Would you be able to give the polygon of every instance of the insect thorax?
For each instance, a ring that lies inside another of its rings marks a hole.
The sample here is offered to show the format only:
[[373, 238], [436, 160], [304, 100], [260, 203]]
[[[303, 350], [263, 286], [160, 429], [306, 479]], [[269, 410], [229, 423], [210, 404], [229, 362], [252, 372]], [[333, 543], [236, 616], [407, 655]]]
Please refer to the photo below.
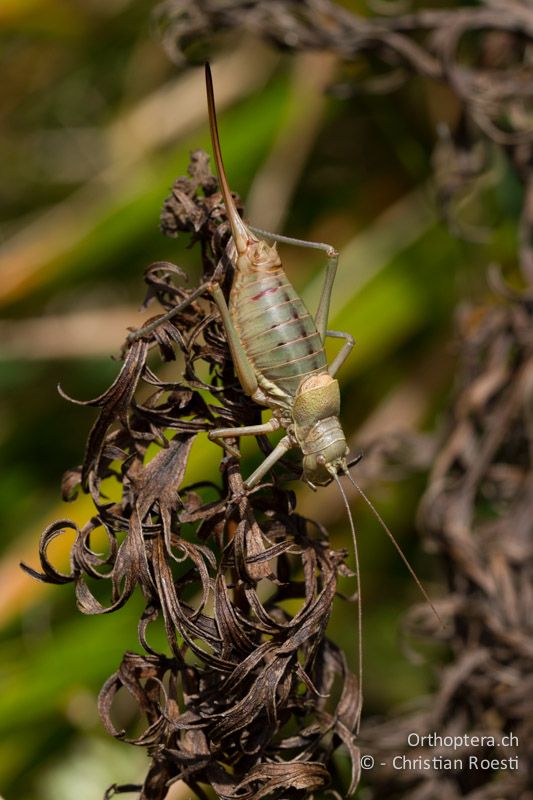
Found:
[[338, 382], [326, 373], [310, 377], [304, 381], [295, 399], [293, 409], [294, 432], [304, 457], [303, 464], [305, 476], [314, 483], [325, 483], [330, 479], [332, 474], [346, 469], [347, 444], [345, 436], [339, 420], [340, 406], [340, 394]]

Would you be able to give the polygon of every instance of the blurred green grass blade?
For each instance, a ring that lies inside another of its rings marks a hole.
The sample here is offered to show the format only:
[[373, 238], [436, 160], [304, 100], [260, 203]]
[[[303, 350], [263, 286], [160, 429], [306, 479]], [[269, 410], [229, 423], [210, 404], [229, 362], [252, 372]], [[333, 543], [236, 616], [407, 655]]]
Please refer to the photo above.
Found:
[[[51, 635], [33, 643], [26, 638], [16, 643], [3, 642], [0, 647], [0, 662], [2, 666], [3, 690], [0, 696], [0, 735], [8, 735], [28, 725], [46, 724], [47, 720], [62, 714], [70, 693], [82, 687], [97, 692], [103, 683], [119, 666], [124, 651], [138, 648], [136, 625], [143, 608], [141, 597], [134, 597], [125, 608], [113, 614], [95, 617], [81, 617], [77, 615], [63, 624], [54, 626]], [[155, 630], [150, 640], [157, 639]]]
[[[19, 254], [14, 243], [7, 243], [0, 253], [4, 269], [3, 289], [4, 299], [24, 296], [45, 284], [54, 291], [63, 280], [72, 281], [72, 276], [109, 274], [109, 267], [124, 246], [126, 252], [148, 232], [156, 230], [163, 198], [167, 196], [174, 179], [186, 171], [189, 151], [201, 146], [210, 151], [209, 139], [206, 126], [202, 134], [190, 133], [164, 150], [148, 153], [133, 164], [117, 164], [118, 177], [111, 179], [102, 174], [101, 180], [85, 186], [57, 207], [43, 212], [40, 224], [54, 232], [48, 244], [29, 241]], [[221, 117], [225, 156], [235, 190], [243, 192], [257, 163], [265, 154], [280, 122], [277, 112], [288, 83], [283, 75], [269, 82], [260, 96], [248, 97]]]

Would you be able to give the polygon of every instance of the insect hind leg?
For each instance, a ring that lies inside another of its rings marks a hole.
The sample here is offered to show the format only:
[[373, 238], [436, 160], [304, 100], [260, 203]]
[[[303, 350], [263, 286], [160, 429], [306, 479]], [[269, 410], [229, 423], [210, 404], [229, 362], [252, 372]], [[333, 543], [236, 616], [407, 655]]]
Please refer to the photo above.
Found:
[[315, 317], [315, 324], [323, 342], [326, 334], [332, 292], [338, 263], [339, 253], [334, 247], [326, 243], [303, 240], [269, 232], [253, 226], [249, 226], [252, 232], [278, 242], [311, 249], [320, 250], [326, 253], [328, 261], [327, 262], [326, 273]]
[[237, 376], [245, 393], [249, 396], [253, 396], [258, 387], [258, 381], [252, 364], [247, 356], [240, 338], [234, 324], [222, 290], [218, 283], [214, 282], [208, 285], [208, 289], [217, 305], [221, 316]]
[[149, 334], [155, 330], [165, 322], [170, 320], [186, 308], [191, 304], [209, 289], [210, 284], [207, 282], [202, 284], [195, 289], [185, 298], [178, 304], [171, 309], [166, 313], [157, 317], [155, 320], [139, 329], [130, 332], [126, 338], [126, 342], [130, 344], [139, 339]]

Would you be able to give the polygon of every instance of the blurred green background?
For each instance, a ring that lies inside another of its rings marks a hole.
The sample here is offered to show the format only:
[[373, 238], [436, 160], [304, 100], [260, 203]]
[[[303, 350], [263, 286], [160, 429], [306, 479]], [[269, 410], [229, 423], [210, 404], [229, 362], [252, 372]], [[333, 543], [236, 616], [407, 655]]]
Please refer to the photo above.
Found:
[[[2, 0], [0, 7], [0, 208], [0, 442], [2, 467], [0, 569], [0, 794], [7, 800], [80, 800], [100, 798], [109, 783], [142, 779], [147, 763], [144, 753], [108, 738], [95, 711], [97, 692], [127, 649], [137, 649], [136, 624], [142, 604], [138, 597], [111, 617], [85, 618], [76, 610], [72, 585], [48, 588], [19, 571], [20, 559], [36, 567], [39, 534], [48, 523], [64, 516], [83, 523], [92, 511], [87, 497], [65, 508], [58, 497], [62, 471], [79, 463], [94, 412], [64, 402], [55, 391], [58, 381], [71, 396], [88, 399], [103, 391], [118, 371], [116, 356], [128, 325], [140, 325], [138, 307], [144, 295], [142, 271], [153, 260], [177, 261], [195, 280], [199, 255], [183, 241], [166, 240], [158, 231], [159, 210], [175, 177], [185, 172], [190, 149], [209, 146], [202, 69], [170, 63], [152, 27], [150, 0]], [[457, 103], [447, 88], [415, 78], [390, 96], [371, 96], [343, 91], [359, 77], [358, 65], [342, 65], [328, 54], [282, 55], [235, 32], [214, 41], [211, 53], [224, 154], [231, 185], [245, 200], [248, 218], [258, 226], [300, 238], [327, 241], [342, 250], [330, 327], [351, 331], [357, 346], [340, 374], [344, 422], [355, 452], [376, 437], [404, 431], [431, 431], [440, 423], [454, 380], [453, 312], [460, 302], [485, 298], [488, 262], [513, 263], [520, 189], [502, 157], [479, 197], [466, 203], [464, 213], [498, 228], [485, 242], [469, 243], [454, 239], [437, 217], [431, 175], [437, 124], [457, 121]], [[364, 602], [365, 714], [385, 714], [429, 690], [433, 680], [430, 664], [411, 665], [401, 651], [401, 614], [418, 599], [417, 590], [381, 529], [362, 502], [352, 499], [360, 543]], [[438, 563], [423, 554], [413, 521], [426, 476], [420, 472], [397, 482], [366, 478], [362, 464], [362, 482], [433, 593], [443, 591]], [[327, 523], [336, 546], [349, 546], [349, 531], [333, 486], [315, 495], [299, 486], [302, 511]], [[309, 250], [282, 248], [287, 273], [312, 307], [316, 304], [324, 262]], [[353, 657], [355, 610], [339, 603], [329, 633]], [[191, 473], [216, 480], [220, 449], [204, 441], [194, 451]], [[57, 564], [67, 562], [66, 544], [54, 548]], [[250, 470], [258, 454], [252, 442], [246, 450]], [[363, 3], [345, 2], [346, 7], [363, 12]], [[330, 83], [341, 90], [324, 94]]]

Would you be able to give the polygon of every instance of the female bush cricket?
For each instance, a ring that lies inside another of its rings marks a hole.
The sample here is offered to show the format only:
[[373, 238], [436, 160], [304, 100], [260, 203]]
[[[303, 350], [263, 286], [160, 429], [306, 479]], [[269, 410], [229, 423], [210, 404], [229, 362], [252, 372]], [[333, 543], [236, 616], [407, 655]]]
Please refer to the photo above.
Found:
[[[270, 468], [291, 448], [299, 447], [303, 455], [303, 478], [313, 485], [327, 483], [340, 472], [346, 473], [348, 448], [339, 420], [340, 406], [339, 384], [334, 376], [352, 349], [353, 339], [350, 334], [327, 330], [328, 313], [338, 256], [337, 250], [327, 245], [302, 242], [251, 228], [244, 223], [238, 213], [226, 178], [219, 141], [212, 80], [209, 65], [205, 67], [210, 127], [217, 172], [236, 252], [234, 278], [228, 306], [219, 284], [213, 283], [210, 290], [221, 314], [238, 378], [244, 391], [256, 402], [273, 410], [271, 419], [263, 424], [248, 427], [217, 429], [210, 432], [210, 438], [219, 441], [226, 438], [267, 433], [283, 427], [286, 433], [271, 453], [245, 482], [247, 489], [255, 486]], [[314, 319], [288, 280], [276, 249], [261, 238], [262, 233], [272, 240], [325, 249], [328, 255], [328, 266], [318, 310]], [[327, 335], [344, 339], [344, 345], [332, 364], [328, 366], [324, 349], [324, 340]]]
[[[358, 662], [361, 670], [361, 598], [356, 535], [348, 502], [338, 476], [346, 475], [369, 505], [393, 543], [435, 614], [440, 619], [427, 594], [389, 529], [373, 505], [351, 476], [347, 464], [348, 447], [340, 421], [340, 390], [335, 375], [350, 353], [354, 343], [351, 334], [327, 329], [331, 295], [338, 261], [338, 252], [328, 244], [303, 241], [271, 233], [245, 224], [237, 211], [225, 173], [219, 139], [211, 69], [206, 63], [205, 71], [210, 130], [217, 172], [236, 253], [234, 265], [235, 272], [228, 305], [220, 286], [214, 282], [209, 288], [221, 314], [237, 376], [245, 393], [258, 403], [273, 410], [271, 419], [265, 423], [245, 427], [210, 430], [209, 438], [221, 442], [227, 438], [263, 434], [283, 428], [286, 432], [274, 449], [245, 481], [246, 488], [253, 488], [275, 463], [291, 448], [299, 448], [303, 455], [303, 479], [312, 486], [328, 484], [333, 478], [338, 485], [349, 518], [354, 548], [358, 602], [359, 631]], [[324, 250], [328, 257], [325, 279], [314, 319], [284, 273], [276, 247], [277, 242]], [[331, 364], [327, 363], [324, 347], [325, 336], [343, 339], [345, 343]], [[271, 247], [263, 237], [275, 242]]]
[[[348, 470], [346, 438], [340, 423], [340, 390], [335, 375], [348, 356], [354, 344], [351, 334], [327, 329], [330, 301], [338, 260], [338, 252], [328, 244], [303, 241], [272, 233], [247, 225], [239, 215], [226, 178], [219, 140], [211, 68], [206, 64], [205, 75], [211, 138], [219, 182], [234, 247], [234, 276], [228, 303], [220, 285], [215, 281], [202, 285], [188, 296], [187, 304], [208, 290], [219, 309], [237, 376], [244, 392], [258, 404], [271, 409], [273, 415], [267, 422], [248, 426], [212, 429], [208, 436], [239, 458], [241, 454], [225, 440], [247, 435], [259, 435], [283, 429], [285, 434], [271, 452], [244, 482], [246, 490], [255, 487], [276, 462], [291, 448], [298, 448], [303, 456], [303, 479], [313, 487], [336, 481], [348, 514], [354, 548], [358, 602], [358, 659], [361, 672], [361, 610], [357, 546], [354, 524], [347, 499], [338, 475], [346, 475], [369, 505], [395, 546], [418, 586], [438, 617], [433, 605], [389, 529], [366, 495], [354, 481]], [[326, 251], [327, 259], [326, 274], [316, 314], [312, 316], [285, 275], [276, 247], [277, 242]], [[325, 336], [343, 339], [345, 343], [331, 364], [327, 363], [324, 347]], [[181, 309], [181, 304], [159, 320], [134, 334], [135, 338]], [[274, 241], [272, 247], [265, 239]]]

